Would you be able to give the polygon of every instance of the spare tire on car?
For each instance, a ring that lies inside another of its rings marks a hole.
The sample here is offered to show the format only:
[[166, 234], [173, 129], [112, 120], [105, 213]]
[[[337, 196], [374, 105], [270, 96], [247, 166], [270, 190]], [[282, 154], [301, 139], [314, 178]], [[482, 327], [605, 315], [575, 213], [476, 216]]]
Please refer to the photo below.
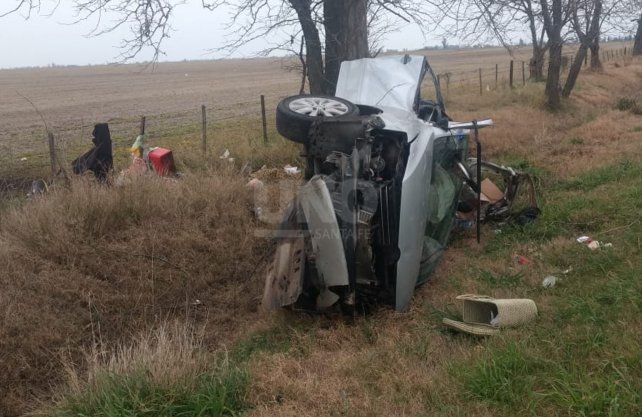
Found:
[[295, 142], [302, 143], [306, 143], [308, 140], [310, 128], [313, 122], [321, 118], [332, 119], [337, 119], [350, 116], [355, 116], [359, 114], [359, 110], [356, 105], [344, 99], [337, 97], [321, 95], [296, 95], [285, 98], [278, 104], [276, 112], [276, 126], [279, 133], [286, 138]]

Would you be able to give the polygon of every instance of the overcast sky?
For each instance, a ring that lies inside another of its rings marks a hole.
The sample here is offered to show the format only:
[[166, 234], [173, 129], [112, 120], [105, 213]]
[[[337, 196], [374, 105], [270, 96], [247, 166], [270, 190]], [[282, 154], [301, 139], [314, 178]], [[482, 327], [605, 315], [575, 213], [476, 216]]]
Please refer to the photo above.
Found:
[[[98, 37], [89, 37], [85, 36], [93, 29], [95, 23], [85, 22], [73, 25], [67, 24], [75, 20], [73, 8], [63, 0], [52, 17], [32, 15], [27, 21], [21, 14], [13, 14], [0, 19], [0, 68], [9, 68], [29, 66], [42, 66], [54, 63], [58, 65], [70, 65], [100, 64], [117, 61], [119, 53], [118, 46], [122, 38], [128, 35], [128, 29], [124, 27], [119, 31]], [[174, 30], [170, 39], [165, 42], [164, 49], [167, 54], [161, 60], [205, 59], [223, 57], [222, 53], [212, 54], [207, 51], [221, 45], [226, 33], [224, 26], [228, 19], [229, 10], [221, 9], [214, 12], [204, 10], [198, 1], [191, 0], [175, 9], [172, 24]], [[384, 47], [395, 49], [414, 49], [427, 45], [435, 45], [440, 43], [440, 39], [424, 39], [417, 27], [409, 26], [388, 35]], [[252, 56], [259, 50], [266, 46], [269, 40], [261, 40], [241, 49], [235, 56]], [[136, 60], [145, 60], [151, 56], [148, 52], [140, 55]], [[15, 4], [13, 0], [0, 0], [0, 4]], [[0, 13], [6, 11], [8, 6], [0, 6]]]

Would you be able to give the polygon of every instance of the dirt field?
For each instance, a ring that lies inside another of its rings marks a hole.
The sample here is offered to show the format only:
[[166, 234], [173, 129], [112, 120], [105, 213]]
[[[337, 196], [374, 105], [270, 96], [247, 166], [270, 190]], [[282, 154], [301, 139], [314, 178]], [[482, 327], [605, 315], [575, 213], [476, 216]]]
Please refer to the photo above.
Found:
[[[127, 65], [0, 70], [0, 179], [11, 179], [41, 175], [46, 172], [48, 157], [42, 120], [25, 97], [32, 101], [42, 114], [49, 128], [56, 134], [63, 160], [69, 161], [89, 142], [91, 125], [101, 121], [109, 121], [116, 145], [126, 147], [136, 135], [138, 120], [141, 115], [149, 116], [148, 131], [151, 138], [166, 136], [169, 131], [175, 139], [177, 131], [194, 128], [198, 125], [201, 105], [208, 106], [214, 147], [217, 133], [215, 123], [223, 123], [232, 119], [255, 118], [260, 116], [259, 97], [263, 93], [266, 97], [269, 117], [280, 98], [298, 92], [299, 76], [284, 69], [285, 61], [278, 59], [243, 59], [159, 64], [153, 71], [137, 65]], [[427, 55], [436, 72], [452, 74], [452, 86], [466, 88], [471, 83], [470, 91], [477, 95], [478, 87], [478, 68], [483, 67], [484, 84], [489, 87], [494, 86], [494, 65], [498, 63], [500, 83], [506, 80], [510, 55], [502, 48], [443, 50], [419, 51]], [[516, 82], [521, 82], [521, 60], [528, 60], [528, 48], [518, 49], [514, 53]], [[603, 46], [604, 51], [623, 47], [623, 43], [610, 43]]]

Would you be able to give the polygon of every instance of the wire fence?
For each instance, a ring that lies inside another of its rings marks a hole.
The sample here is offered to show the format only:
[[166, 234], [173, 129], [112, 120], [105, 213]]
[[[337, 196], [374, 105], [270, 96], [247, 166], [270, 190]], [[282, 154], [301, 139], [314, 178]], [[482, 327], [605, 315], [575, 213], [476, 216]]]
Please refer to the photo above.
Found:
[[[253, 146], [267, 146], [278, 137], [272, 119], [278, 102], [287, 95], [269, 97], [259, 96], [256, 100], [230, 103], [223, 105], [197, 105], [192, 108], [164, 114], [145, 115], [146, 135], [150, 138], [153, 145], [184, 149], [188, 147], [214, 156], [232, 141], [248, 141]], [[62, 170], [69, 170], [71, 160], [88, 148], [92, 126], [81, 120], [76, 123], [62, 123], [52, 128], [53, 138], [42, 137], [42, 127], [34, 127], [31, 132], [32, 137], [17, 141], [0, 141], [0, 194], [27, 188], [33, 179], [57, 175]], [[529, 63], [523, 60], [511, 60], [482, 66], [472, 70], [460, 71], [442, 71], [437, 74], [442, 92], [446, 99], [454, 95], [480, 95], [502, 89], [511, 90], [527, 85], [532, 78]], [[127, 150], [140, 131], [140, 116], [109, 120], [115, 154], [122, 156], [124, 162], [128, 156]], [[631, 60], [631, 47], [601, 51], [600, 57], [603, 63]], [[562, 60], [563, 74], [573, 62], [576, 54], [566, 53]], [[430, 83], [425, 83], [421, 92], [429, 94]], [[583, 69], [589, 67], [588, 57], [582, 65]], [[548, 63], [544, 61], [544, 73]]]
[[[523, 60], [510, 60], [505, 62], [482, 66], [472, 70], [452, 72], [446, 71], [438, 72], [437, 77], [443, 93], [447, 98], [451, 92], [481, 95], [485, 92], [505, 88], [513, 88], [525, 85], [534, 78], [535, 69], [531, 67], [530, 62]], [[632, 49], [628, 47], [605, 50], [600, 53], [600, 59], [602, 63], [625, 61], [631, 58]], [[566, 53], [562, 55], [561, 65], [562, 84], [565, 80], [564, 76], [568, 73], [568, 68], [572, 66], [576, 57], [576, 53]], [[590, 64], [590, 57], [587, 53], [581, 68], [586, 70]], [[546, 57], [541, 64], [545, 75], [549, 61]]]

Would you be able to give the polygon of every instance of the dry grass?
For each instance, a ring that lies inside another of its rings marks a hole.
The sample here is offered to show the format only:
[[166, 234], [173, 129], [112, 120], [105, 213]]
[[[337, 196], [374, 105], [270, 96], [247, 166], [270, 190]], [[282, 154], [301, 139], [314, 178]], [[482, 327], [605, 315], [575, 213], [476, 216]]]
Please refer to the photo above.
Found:
[[125, 343], [114, 349], [96, 344], [89, 349], [83, 362], [85, 366], [82, 370], [74, 368], [72, 363], [66, 364], [66, 385], [71, 395], [78, 395], [84, 392], [90, 386], [97, 383], [105, 373], [124, 374], [132, 374], [144, 369], [151, 379], [161, 385], [168, 386], [184, 379], [194, 379], [196, 375], [205, 371], [209, 368], [208, 363], [212, 359], [203, 347], [203, 332], [198, 332], [179, 322], [169, 323], [164, 323], [157, 327], [134, 337], [132, 341]]
[[[68, 188], [60, 187], [42, 198], [3, 212], [0, 218], [0, 263], [6, 267], [0, 278], [0, 369], [7, 369], [0, 383], [0, 411], [7, 416], [19, 415], [33, 404], [33, 398], [49, 398], [52, 384], [64, 381], [68, 362], [74, 363], [71, 397], [90, 391], [95, 369], [127, 373], [133, 362], [158, 370], [159, 380], [204, 359], [193, 355], [192, 342], [176, 346], [160, 332], [153, 343], [132, 344], [130, 340], [175, 319], [203, 328], [203, 343], [206, 350], [219, 351], [225, 344], [251, 371], [249, 399], [255, 415], [496, 415], [496, 403], [462, 400], [462, 382], [453, 376], [452, 364], [470, 361], [499, 350], [509, 360], [514, 351], [505, 345], [514, 337], [536, 342], [529, 330], [506, 332], [506, 336], [487, 343], [442, 332], [438, 324], [442, 316], [456, 316], [455, 294], [491, 290], [495, 296], [524, 296], [524, 291], [536, 298], [546, 326], [560, 309], [555, 298], [532, 289], [552, 267], [562, 267], [558, 252], [574, 250], [560, 231], [595, 227], [595, 214], [578, 203], [582, 193], [574, 188], [564, 194], [569, 206], [543, 198], [550, 210], [543, 223], [555, 225], [555, 234], [544, 227], [535, 236], [495, 238], [491, 230], [484, 230], [487, 245], [479, 247], [466, 237], [456, 240], [431, 282], [419, 290], [408, 313], [400, 314], [383, 308], [353, 324], [324, 317], [304, 317], [281, 313], [265, 317], [257, 311], [263, 280], [263, 267], [272, 247], [268, 240], [255, 238], [254, 232], [263, 226], [250, 215], [251, 197], [238, 170], [243, 160], [279, 165], [296, 157], [296, 148], [289, 146], [284, 154], [277, 145], [264, 149], [244, 140], [242, 127], [230, 126], [221, 140], [237, 159], [235, 166], [212, 157], [216, 165], [206, 170], [189, 169], [179, 182], [146, 177], [120, 188], [102, 187], [81, 179]], [[642, 94], [642, 66], [638, 62], [622, 68], [607, 67], [606, 73], [584, 76], [569, 106], [557, 115], [537, 109], [542, 85], [528, 86], [515, 92], [491, 92], [481, 97], [452, 95], [448, 104], [455, 119], [489, 116], [496, 120], [497, 126], [482, 132], [486, 156], [527, 168], [540, 175], [544, 187], [553, 188], [570, 175], [591, 171], [626, 157], [634, 163], [640, 162], [639, 116], [614, 109], [618, 97]], [[516, 269], [510, 259], [514, 251], [535, 259], [533, 268]], [[203, 164], [187, 145], [178, 157], [185, 168]], [[622, 218], [606, 216], [599, 224], [602, 231], [621, 226]], [[97, 345], [105, 349], [99, 361], [85, 353]], [[195, 138], [195, 130], [174, 132], [177, 138]], [[537, 337], [551, 330], [544, 325]], [[633, 169], [628, 165], [622, 168], [625, 175]], [[604, 214], [609, 205], [600, 199]]]
[[146, 415], [197, 415], [222, 416], [234, 411], [240, 411], [245, 407], [244, 388], [246, 384], [247, 374], [234, 366], [225, 358], [217, 358], [204, 349], [203, 337], [182, 324], [176, 323], [172, 325], [163, 325], [138, 337], [133, 341], [111, 353], [99, 350], [100, 346], [95, 346], [85, 362], [88, 370], [79, 372], [73, 368], [68, 368], [67, 389], [60, 393], [54, 405], [45, 405], [35, 414], [47, 416], [91, 415], [129, 415], [140, 412], [142, 407]]
[[251, 194], [243, 188], [245, 180], [230, 169], [222, 169], [186, 175], [179, 182], [146, 177], [120, 188], [102, 187], [82, 180], [3, 214], [0, 223], [0, 262], [4, 267], [0, 279], [0, 368], [5, 370], [0, 385], [0, 408], [5, 416], [17, 415], [33, 397], [47, 391], [52, 383], [60, 380], [62, 356], [79, 360], [84, 349], [99, 340], [109, 347], [172, 317], [205, 325], [205, 338], [209, 346], [228, 344], [232, 338], [258, 317], [257, 307], [263, 280], [261, 267], [271, 248], [269, 241], [253, 237], [258, 225], [251, 215]]

